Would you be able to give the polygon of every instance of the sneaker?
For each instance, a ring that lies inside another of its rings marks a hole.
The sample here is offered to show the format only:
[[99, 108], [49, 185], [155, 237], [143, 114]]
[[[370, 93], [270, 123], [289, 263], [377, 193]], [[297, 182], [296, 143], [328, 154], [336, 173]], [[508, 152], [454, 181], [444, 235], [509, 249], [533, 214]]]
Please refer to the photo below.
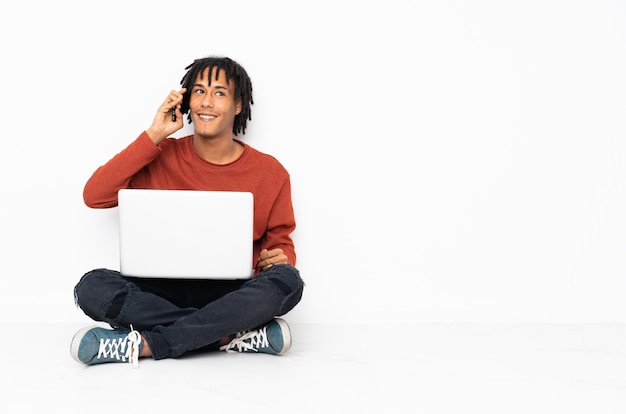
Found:
[[266, 353], [276, 355], [281, 355], [287, 352], [291, 346], [291, 336], [289, 326], [283, 319], [276, 318], [268, 323], [254, 330], [237, 333], [230, 343], [219, 348], [227, 352], [255, 352]]
[[138, 367], [138, 359], [143, 343], [140, 335], [137, 331], [133, 330], [131, 325], [131, 332], [125, 332], [97, 327], [87, 327], [80, 330], [73, 337], [70, 349], [71, 356], [78, 362], [83, 364], [90, 365], [111, 362], [131, 362], [135, 368]]

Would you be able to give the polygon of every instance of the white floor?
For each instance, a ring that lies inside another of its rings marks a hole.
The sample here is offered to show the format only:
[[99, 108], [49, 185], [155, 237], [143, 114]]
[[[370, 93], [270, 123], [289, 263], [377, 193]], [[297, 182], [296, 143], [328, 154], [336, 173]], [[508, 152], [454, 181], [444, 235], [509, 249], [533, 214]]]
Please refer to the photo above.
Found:
[[60, 410], [64, 413], [174, 413], [187, 412], [316, 413], [358, 413], [362, 411], [390, 413], [487, 413], [510, 414], [565, 413], [622, 414], [626, 412], [626, 324], [571, 324], [507, 325], [483, 324], [348, 325], [292, 324], [293, 344], [291, 351], [283, 356], [215, 353], [172, 360], [157, 361], [142, 359], [137, 370], [129, 364], [108, 364], [88, 367], [75, 363], [69, 355], [69, 341], [80, 325], [3, 325], [2, 356], [0, 387], [3, 407], [11, 407], [9, 413], [36, 413]]

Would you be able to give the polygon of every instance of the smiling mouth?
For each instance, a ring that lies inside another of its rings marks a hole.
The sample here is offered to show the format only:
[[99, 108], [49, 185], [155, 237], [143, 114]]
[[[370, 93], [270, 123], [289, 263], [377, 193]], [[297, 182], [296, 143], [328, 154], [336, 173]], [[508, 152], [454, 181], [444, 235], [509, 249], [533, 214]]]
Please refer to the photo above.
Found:
[[207, 121], [213, 120], [217, 118], [218, 117], [214, 115], [198, 114], [198, 117], [200, 120]]

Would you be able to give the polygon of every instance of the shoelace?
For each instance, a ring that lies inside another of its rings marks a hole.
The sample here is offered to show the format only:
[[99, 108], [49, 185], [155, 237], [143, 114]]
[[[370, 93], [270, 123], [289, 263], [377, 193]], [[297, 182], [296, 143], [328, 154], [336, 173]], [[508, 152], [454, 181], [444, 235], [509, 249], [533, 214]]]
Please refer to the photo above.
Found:
[[134, 368], [138, 368], [139, 350], [139, 345], [141, 342], [141, 337], [139, 333], [133, 329], [131, 324], [131, 330], [129, 334], [122, 338], [114, 339], [107, 338], [106, 340], [100, 338], [100, 344], [97, 358], [114, 358], [117, 360], [132, 362]]
[[240, 352], [251, 351], [258, 352], [258, 348], [269, 346], [266, 329], [268, 327], [264, 327], [261, 329], [247, 332], [239, 333], [236, 336], [229, 344], [220, 347], [220, 350], [232, 353], [233, 352]]

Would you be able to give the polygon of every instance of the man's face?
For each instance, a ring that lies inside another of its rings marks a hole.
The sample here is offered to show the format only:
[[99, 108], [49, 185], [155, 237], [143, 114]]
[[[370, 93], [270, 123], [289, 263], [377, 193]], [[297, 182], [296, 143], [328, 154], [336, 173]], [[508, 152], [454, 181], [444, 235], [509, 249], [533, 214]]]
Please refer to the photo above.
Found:
[[[209, 68], [207, 68], [196, 78], [191, 90], [189, 104], [196, 135], [205, 138], [232, 137], [232, 132], [235, 116], [241, 111], [241, 99], [235, 99], [234, 92], [235, 86], [233, 82], [226, 82], [225, 70], [221, 70], [217, 79], [214, 78], [215, 72], [208, 74]], [[209, 78], [212, 84], [209, 87]], [[218, 70], [218, 67], [212, 70]]]

